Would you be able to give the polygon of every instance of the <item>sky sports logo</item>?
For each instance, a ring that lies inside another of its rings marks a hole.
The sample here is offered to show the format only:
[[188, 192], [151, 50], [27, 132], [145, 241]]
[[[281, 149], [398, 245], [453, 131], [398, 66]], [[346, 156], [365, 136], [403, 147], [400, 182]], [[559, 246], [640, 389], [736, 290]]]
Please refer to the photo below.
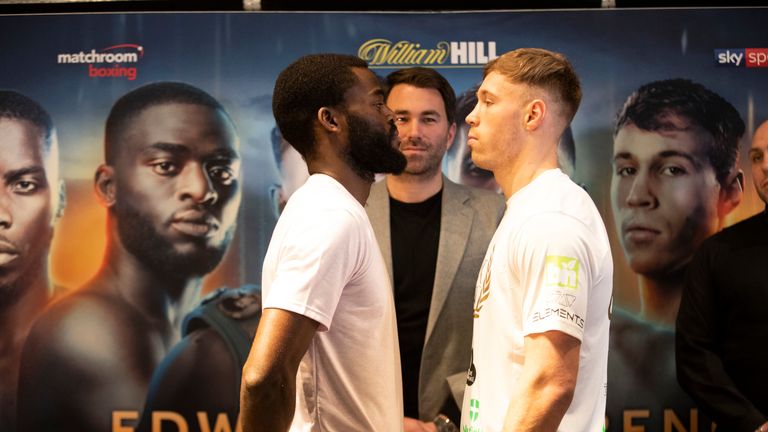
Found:
[[768, 67], [768, 48], [730, 48], [726, 49], [714, 49], [715, 62], [719, 66], [738, 67], [757, 68]]

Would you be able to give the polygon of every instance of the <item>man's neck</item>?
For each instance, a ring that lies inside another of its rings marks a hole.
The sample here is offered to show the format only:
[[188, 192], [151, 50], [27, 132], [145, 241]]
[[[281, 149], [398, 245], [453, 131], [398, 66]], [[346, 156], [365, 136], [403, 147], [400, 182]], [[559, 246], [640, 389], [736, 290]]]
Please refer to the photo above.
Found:
[[663, 279], [647, 277], [639, 274], [638, 279], [641, 297], [641, 311], [640, 316], [644, 319], [670, 328], [674, 328], [681, 300], [684, 281], [683, 279], [684, 271], [677, 271], [674, 275], [669, 275]]
[[443, 186], [443, 177], [439, 170], [434, 173], [426, 175], [411, 175], [406, 173], [399, 175], [387, 175], [386, 180], [387, 188], [389, 196], [400, 202], [409, 203], [417, 203], [425, 201], [439, 192]]
[[175, 329], [179, 327], [182, 315], [194, 305], [199, 297], [202, 281], [200, 277], [168, 276], [179, 274], [171, 270], [161, 274], [141, 262], [125, 249], [117, 237], [117, 233], [113, 233], [108, 242], [104, 263], [98, 274], [88, 283], [87, 288], [118, 297], [130, 305], [150, 321], [161, 326], [168, 325]]
[[[46, 275], [46, 277], [33, 281], [33, 283], [26, 287], [17, 302], [9, 306], [4, 310], [0, 309], [0, 357], [8, 352], [20, 352], [20, 346], [18, 346], [25, 338], [32, 324], [39, 313], [43, 310], [49, 299], [49, 282]], [[43, 269], [43, 274], [47, 275], [47, 270]]]
[[369, 178], [364, 178], [359, 175], [346, 164], [328, 164], [317, 161], [310, 161], [308, 164], [308, 171], [310, 175], [315, 174], [324, 174], [334, 179], [339, 182], [363, 207], [367, 201], [374, 176], [372, 172]]
[[518, 191], [533, 181], [537, 176], [546, 171], [558, 167], [557, 161], [556, 144], [546, 144], [543, 142], [530, 142], [522, 147], [520, 153], [513, 161], [513, 162], [493, 171], [495, 179], [502, 189], [506, 200], [507, 200]]

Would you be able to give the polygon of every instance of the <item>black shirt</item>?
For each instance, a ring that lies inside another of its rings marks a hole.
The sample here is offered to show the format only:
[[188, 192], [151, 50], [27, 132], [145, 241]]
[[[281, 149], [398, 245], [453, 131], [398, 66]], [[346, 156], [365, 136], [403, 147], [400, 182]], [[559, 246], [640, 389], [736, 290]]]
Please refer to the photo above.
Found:
[[394, 294], [399, 338], [403, 385], [404, 416], [418, 418], [418, 388], [420, 367], [434, 282], [440, 230], [442, 195], [442, 190], [435, 195], [420, 203], [402, 203], [390, 197], [390, 225], [392, 253]]
[[677, 321], [676, 350], [678, 380], [700, 406], [714, 418], [718, 425], [718, 430], [733, 431], [753, 431], [768, 419], [768, 393], [765, 388], [768, 378], [768, 270], [768, 213], [764, 211], [707, 239], [698, 250], [691, 263]]

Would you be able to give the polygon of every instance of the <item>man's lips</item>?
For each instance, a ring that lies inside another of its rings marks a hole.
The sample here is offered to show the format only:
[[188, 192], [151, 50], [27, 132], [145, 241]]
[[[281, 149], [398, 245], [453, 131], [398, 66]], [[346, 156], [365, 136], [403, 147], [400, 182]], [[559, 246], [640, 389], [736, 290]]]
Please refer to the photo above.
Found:
[[399, 149], [403, 152], [425, 152], [427, 149], [423, 147], [405, 146], [406, 147], [402, 147]]
[[171, 226], [176, 230], [186, 235], [196, 237], [205, 237], [210, 235], [217, 231], [219, 227], [217, 220], [213, 217], [203, 212], [196, 210], [187, 210], [178, 214], [172, 219]]
[[638, 223], [629, 223], [622, 227], [622, 231], [625, 238], [630, 241], [639, 242], [644, 242], [652, 240], [662, 233], [661, 231], [651, 226]]
[[18, 250], [9, 242], [0, 239], [0, 266], [5, 265], [17, 259], [19, 256]]

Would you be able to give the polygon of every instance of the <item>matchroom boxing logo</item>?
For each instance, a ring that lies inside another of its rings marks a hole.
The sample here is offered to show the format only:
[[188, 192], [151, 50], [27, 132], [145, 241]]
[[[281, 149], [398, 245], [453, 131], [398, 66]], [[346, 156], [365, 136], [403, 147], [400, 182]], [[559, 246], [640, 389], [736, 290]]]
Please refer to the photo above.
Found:
[[81, 51], [76, 53], [61, 53], [57, 55], [57, 64], [88, 64], [88, 76], [92, 78], [125, 78], [132, 81], [136, 79], [137, 75], [137, 69], [135, 65], [144, 55], [144, 47], [134, 44], [119, 44], [98, 50], [92, 49], [88, 52]]

